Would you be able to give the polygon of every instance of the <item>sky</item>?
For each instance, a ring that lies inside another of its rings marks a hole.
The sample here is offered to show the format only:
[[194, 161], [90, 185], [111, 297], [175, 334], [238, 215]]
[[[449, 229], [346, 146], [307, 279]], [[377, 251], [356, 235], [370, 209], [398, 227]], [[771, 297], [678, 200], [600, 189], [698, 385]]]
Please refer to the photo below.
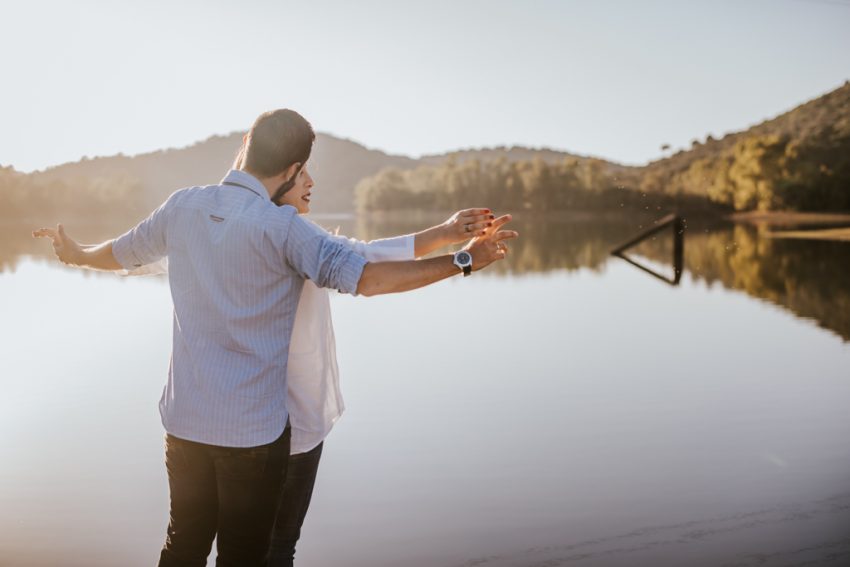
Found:
[[661, 144], [689, 148], [692, 139], [744, 129], [842, 85], [850, 75], [850, 0], [779, 0], [569, 1], [528, 0], [328, 1], [192, 0], [100, 1], [0, 0], [4, 26], [0, 39], [3, 78], [0, 111], [0, 164], [26, 172], [89, 156], [132, 154], [189, 145], [212, 135], [247, 129], [264, 110], [286, 107], [300, 111], [318, 130], [351, 139], [373, 148], [414, 157], [464, 148], [518, 145], [553, 148], [637, 165], [662, 156]]

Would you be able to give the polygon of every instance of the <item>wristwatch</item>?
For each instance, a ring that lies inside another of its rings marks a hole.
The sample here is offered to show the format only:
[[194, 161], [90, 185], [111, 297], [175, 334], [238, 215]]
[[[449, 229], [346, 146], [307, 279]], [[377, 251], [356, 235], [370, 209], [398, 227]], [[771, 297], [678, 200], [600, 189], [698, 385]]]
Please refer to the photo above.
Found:
[[453, 258], [453, 262], [455, 266], [462, 270], [465, 277], [470, 275], [472, 270], [472, 256], [468, 251], [462, 250], [455, 253]]

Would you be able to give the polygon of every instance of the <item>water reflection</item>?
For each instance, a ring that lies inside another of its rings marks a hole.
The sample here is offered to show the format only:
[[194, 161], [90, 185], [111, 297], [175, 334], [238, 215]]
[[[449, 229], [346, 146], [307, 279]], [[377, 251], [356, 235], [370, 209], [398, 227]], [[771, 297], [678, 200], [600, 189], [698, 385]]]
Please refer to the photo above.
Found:
[[[770, 299], [801, 315], [819, 304], [824, 325], [841, 325], [848, 284], [843, 268], [848, 247], [819, 242], [769, 240], [756, 228], [688, 219], [685, 275], [674, 289], [608, 255], [613, 247], [649, 226], [652, 218], [577, 216], [517, 218], [516, 225], [523, 235], [499, 269], [406, 294], [357, 299], [335, 294], [332, 300], [348, 413], [333, 435], [300, 552], [310, 565], [443, 567], [557, 565], [741, 565], [840, 564], [847, 559], [850, 453], [847, 448], [850, 350], [833, 336], [723, 287]], [[30, 223], [0, 229], [2, 266], [0, 308], [6, 336], [0, 421], [0, 565], [113, 567], [154, 564], [167, 522], [168, 494], [156, 405], [168, 366], [172, 309], [167, 285], [144, 278], [124, 279], [26, 260], [51, 256], [49, 243], [29, 239]], [[323, 218], [323, 225], [368, 238], [412, 230], [443, 219], [398, 217], [385, 219]], [[631, 256], [660, 273], [669, 273], [676, 242], [665, 230], [629, 250]], [[67, 222], [70, 233], [90, 242], [127, 228]], [[497, 330], [470, 331], [457, 312], [492, 313], [496, 305]], [[105, 355], [94, 357], [85, 344], [100, 344]], [[458, 365], [458, 355], [475, 362], [473, 370]]]
[[[684, 259], [685, 270], [695, 280], [745, 292], [751, 296], [769, 301], [838, 334], [846, 341], [850, 339], [850, 246], [847, 242], [813, 241], [767, 238], [763, 230], [749, 225], [730, 224], [722, 227], [691, 226], [687, 234], [688, 249]], [[671, 242], [658, 239], [640, 248], [644, 255], [659, 262], [669, 262]]]
[[[694, 281], [741, 291], [753, 297], [772, 302], [850, 341], [850, 243], [767, 238], [765, 229], [715, 220], [686, 219], [687, 253], [683, 255], [672, 230], [653, 234], [629, 250], [629, 258], [668, 282], [677, 282], [684, 272]], [[478, 277], [509, 276], [558, 270], [574, 271], [582, 269], [601, 271], [611, 259], [610, 251], [637, 233], [653, 226], [653, 218], [633, 215], [564, 214], [556, 215], [517, 216], [511, 225], [522, 234], [512, 245], [508, 259], [493, 266]], [[369, 239], [410, 232], [440, 221], [442, 217], [423, 214], [390, 216], [318, 218], [319, 223], [330, 228], [339, 226], [342, 233]], [[51, 258], [50, 246], [30, 238], [31, 223], [0, 224], [0, 272], [14, 270], [21, 257]], [[70, 233], [84, 241], [97, 241], [123, 232], [131, 222], [75, 223], [66, 226]], [[654, 267], [648, 267], [644, 259], [672, 272], [672, 277], [665, 276]]]
[[[767, 229], [747, 224], [738, 224], [715, 219], [686, 219], [687, 254], [677, 251], [677, 240], [672, 233], [656, 233], [630, 249], [630, 257], [645, 258], [673, 271], [673, 277], [662, 279], [676, 281], [677, 274], [686, 273], [693, 280], [740, 291], [756, 298], [770, 301], [839, 335], [847, 342], [850, 336], [850, 243], [770, 238], [766, 236]], [[522, 235], [512, 245], [508, 261], [497, 265], [487, 273], [514, 274], [560, 270], [574, 271], [584, 268], [599, 272], [611, 260], [610, 251], [635, 234], [653, 225], [653, 218], [630, 215], [563, 215], [556, 216], [519, 217], [510, 225]], [[424, 218], [418, 224], [403, 218], [389, 219], [359, 219], [358, 232], [370, 238], [412, 230], [423, 225]], [[677, 257], [683, 263], [677, 267]]]

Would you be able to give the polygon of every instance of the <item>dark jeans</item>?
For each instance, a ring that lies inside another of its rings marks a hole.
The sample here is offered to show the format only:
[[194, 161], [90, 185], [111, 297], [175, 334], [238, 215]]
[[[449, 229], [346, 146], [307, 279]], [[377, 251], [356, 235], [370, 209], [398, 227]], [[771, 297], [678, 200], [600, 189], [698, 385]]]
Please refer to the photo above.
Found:
[[281, 488], [288, 461], [291, 429], [287, 426], [281, 436], [270, 444], [248, 448], [227, 448], [189, 441], [166, 435], [166, 463], [169, 479], [171, 506], [167, 538], [160, 557], [159, 567], [204, 567], [214, 538], [218, 538], [216, 567], [267, 567], [271, 535]]
[[290, 456], [281, 502], [274, 529], [269, 567], [293, 567], [295, 547], [300, 535], [301, 528], [310, 503], [323, 446], [321, 442], [317, 447], [307, 452]]

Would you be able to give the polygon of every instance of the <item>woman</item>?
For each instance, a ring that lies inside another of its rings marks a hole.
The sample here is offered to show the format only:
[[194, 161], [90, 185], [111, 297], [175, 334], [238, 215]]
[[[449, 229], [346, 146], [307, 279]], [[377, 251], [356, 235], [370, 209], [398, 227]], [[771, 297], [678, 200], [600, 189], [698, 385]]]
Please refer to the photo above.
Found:
[[[304, 285], [297, 311], [290, 347], [287, 371], [288, 394], [287, 403], [292, 430], [290, 459], [272, 544], [270, 567], [293, 566], [295, 547], [310, 501], [325, 438], [344, 410], [340, 389], [328, 290], [317, 286], [308, 280]], [[411, 235], [365, 242], [338, 236], [369, 261], [409, 260], [426, 255], [439, 248], [485, 234], [508, 220], [508, 215], [497, 220], [489, 209], [468, 209], [459, 211], [441, 224]], [[278, 204], [294, 206], [300, 215], [310, 211], [310, 200], [313, 183], [305, 166], [297, 175], [302, 177], [277, 200]]]

